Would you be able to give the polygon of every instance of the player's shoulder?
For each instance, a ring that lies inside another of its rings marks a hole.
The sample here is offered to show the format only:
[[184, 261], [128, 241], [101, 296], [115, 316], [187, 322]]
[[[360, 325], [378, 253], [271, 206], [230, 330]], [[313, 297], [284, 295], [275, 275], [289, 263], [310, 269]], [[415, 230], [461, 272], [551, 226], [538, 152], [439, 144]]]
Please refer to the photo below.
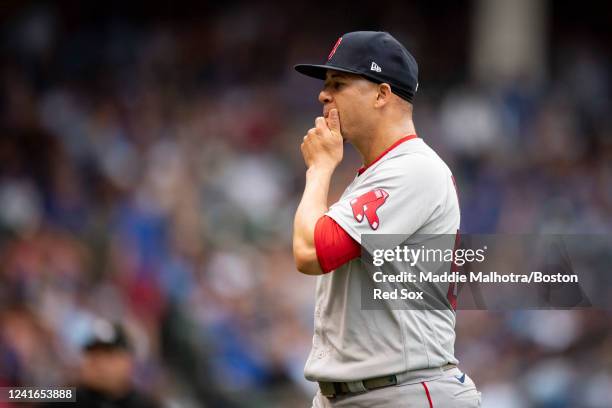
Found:
[[421, 139], [416, 139], [412, 142], [401, 145], [390, 155], [379, 163], [370, 173], [374, 176], [382, 176], [389, 175], [414, 179], [417, 178], [424, 180], [435, 180], [442, 177], [448, 177], [451, 173], [449, 168], [436, 152]]

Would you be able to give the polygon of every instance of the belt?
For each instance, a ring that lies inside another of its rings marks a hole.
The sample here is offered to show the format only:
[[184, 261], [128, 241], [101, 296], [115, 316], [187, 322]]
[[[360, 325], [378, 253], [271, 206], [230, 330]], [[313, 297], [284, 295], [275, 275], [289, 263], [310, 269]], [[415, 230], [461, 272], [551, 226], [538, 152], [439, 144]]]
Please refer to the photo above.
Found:
[[[402, 376], [398, 374], [396, 375], [389, 375], [357, 381], [345, 382], [326, 382], [322, 381], [318, 382], [320, 390], [322, 395], [328, 398], [360, 392], [364, 392], [399, 384], [398, 377]], [[438, 369], [439, 370], [446, 371], [457, 367], [455, 364], [448, 364]]]

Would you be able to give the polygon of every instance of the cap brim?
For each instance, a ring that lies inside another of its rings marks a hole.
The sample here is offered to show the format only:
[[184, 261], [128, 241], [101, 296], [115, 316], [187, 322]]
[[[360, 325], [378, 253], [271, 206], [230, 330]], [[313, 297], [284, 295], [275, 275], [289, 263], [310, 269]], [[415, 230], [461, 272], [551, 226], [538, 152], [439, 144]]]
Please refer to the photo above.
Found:
[[361, 75], [356, 71], [330, 65], [304, 64], [298, 64], [293, 67], [297, 72], [310, 77], [322, 80], [326, 80], [326, 74], [327, 70], [331, 70], [349, 73]]
[[96, 341], [92, 341], [82, 346], [82, 350], [85, 351], [108, 350], [130, 350], [129, 346], [126, 342], [122, 341], [114, 342]]

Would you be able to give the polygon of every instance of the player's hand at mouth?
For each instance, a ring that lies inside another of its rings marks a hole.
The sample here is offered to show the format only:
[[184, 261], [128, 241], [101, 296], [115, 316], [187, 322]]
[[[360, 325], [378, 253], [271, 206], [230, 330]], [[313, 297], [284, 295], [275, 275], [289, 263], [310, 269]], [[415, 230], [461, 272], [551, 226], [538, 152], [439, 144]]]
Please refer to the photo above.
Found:
[[343, 138], [340, 129], [340, 123], [338, 110], [334, 108], [329, 111], [327, 117], [317, 117], [315, 120], [315, 127], [308, 130], [308, 131], [301, 146], [301, 150], [307, 167], [333, 171], [343, 158]]

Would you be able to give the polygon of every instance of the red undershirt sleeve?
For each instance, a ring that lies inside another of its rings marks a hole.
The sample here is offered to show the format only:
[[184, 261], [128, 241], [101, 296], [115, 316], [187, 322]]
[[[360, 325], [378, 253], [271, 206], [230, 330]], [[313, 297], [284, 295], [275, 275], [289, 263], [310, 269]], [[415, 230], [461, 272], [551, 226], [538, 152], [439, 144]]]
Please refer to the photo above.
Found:
[[316, 223], [314, 234], [314, 242], [318, 261], [323, 272], [326, 273], [335, 269], [353, 259], [360, 257], [361, 253], [361, 246], [338, 224], [330, 217], [324, 214]]

